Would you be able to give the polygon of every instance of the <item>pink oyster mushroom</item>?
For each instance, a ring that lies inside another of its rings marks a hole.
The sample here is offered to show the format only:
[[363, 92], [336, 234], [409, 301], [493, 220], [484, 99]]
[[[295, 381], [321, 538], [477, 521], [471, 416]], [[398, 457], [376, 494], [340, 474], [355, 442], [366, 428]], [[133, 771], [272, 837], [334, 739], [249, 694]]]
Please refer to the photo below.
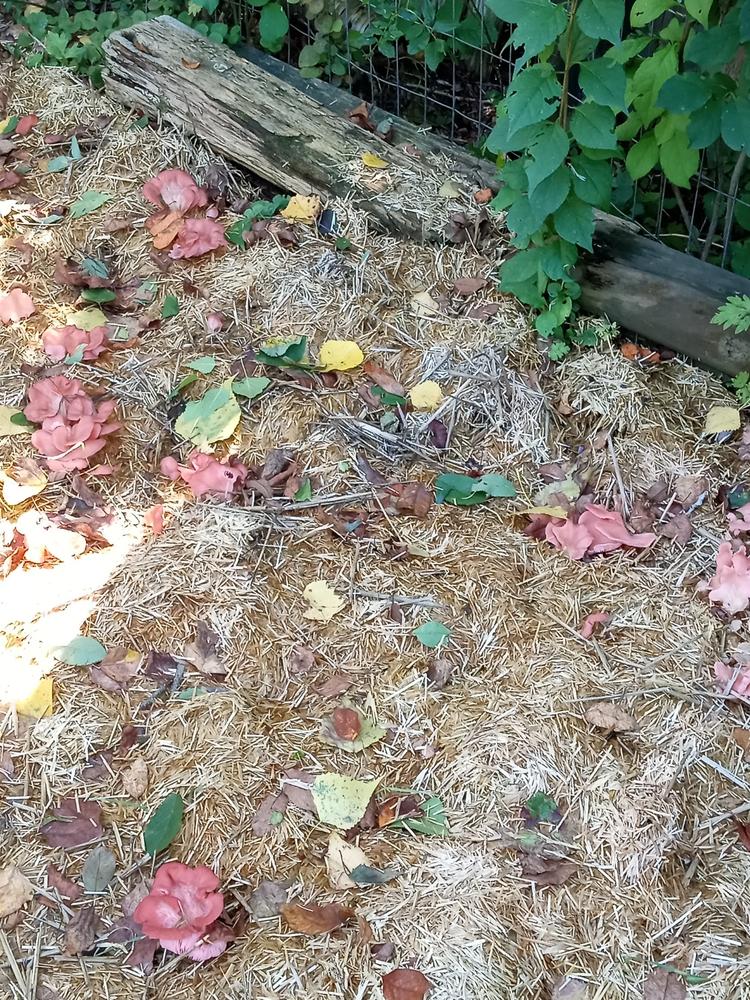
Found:
[[620, 512], [611, 511], [600, 505], [591, 504], [574, 520], [572, 516], [567, 519], [551, 518], [545, 526], [545, 538], [558, 549], [567, 552], [571, 559], [579, 560], [588, 555], [612, 552], [622, 547], [646, 548], [653, 544], [657, 536], [652, 533], [635, 534], [628, 530]]
[[185, 220], [177, 235], [175, 242], [170, 252], [170, 257], [174, 259], [193, 258], [228, 245], [227, 244], [222, 225], [210, 219], [189, 218]]
[[720, 604], [726, 612], [733, 614], [746, 610], [750, 602], [750, 560], [744, 546], [735, 553], [730, 542], [722, 542], [719, 547], [716, 563], [716, 571], [708, 584], [708, 596], [712, 603]]
[[208, 495], [227, 499], [240, 490], [248, 474], [248, 468], [241, 463], [230, 460], [219, 461], [213, 456], [196, 451], [191, 452], [186, 465], [181, 465], [172, 457], [165, 457], [160, 464], [160, 469], [163, 474], [173, 481], [181, 479], [189, 486], [195, 497]]
[[206, 191], [198, 186], [190, 175], [184, 171], [177, 169], [169, 169], [161, 172], [146, 182], [143, 188], [143, 197], [160, 208], [185, 213], [193, 209], [206, 206], [208, 200]]
[[50, 328], [43, 334], [42, 339], [44, 351], [50, 358], [60, 361], [76, 353], [79, 347], [83, 346], [82, 360], [93, 360], [99, 357], [109, 346], [108, 328], [104, 326], [95, 327], [89, 331], [83, 330], [73, 325], [68, 325], [58, 328]]

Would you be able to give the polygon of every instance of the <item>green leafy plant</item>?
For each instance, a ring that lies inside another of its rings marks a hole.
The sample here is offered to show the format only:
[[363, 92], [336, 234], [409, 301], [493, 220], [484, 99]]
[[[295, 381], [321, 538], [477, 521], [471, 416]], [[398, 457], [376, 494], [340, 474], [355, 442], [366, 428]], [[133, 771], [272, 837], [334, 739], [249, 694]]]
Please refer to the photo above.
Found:
[[688, 186], [699, 167], [701, 151], [717, 143], [743, 157], [750, 146], [750, 75], [742, 60], [736, 74], [727, 71], [750, 37], [750, 18], [738, 4], [690, 0], [683, 6], [663, 0], [636, 0], [631, 9], [628, 37], [622, 40], [625, 0], [487, 0], [499, 18], [515, 25], [511, 42], [523, 50], [518, 69], [498, 109], [497, 121], [485, 147], [499, 159], [502, 189], [491, 204], [496, 211], [505, 211], [517, 251], [501, 267], [501, 287], [538, 311], [534, 324], [540, 335], [551, 340], [550, 357], [560, 358], [581, 342], [581, 333], [571, 321], [576, 314], [581, 291], [574, 272], [581, 251], [592, 251], [596, 209], [608, 208], [623, 177], [634, 183], [659, 167], [679, 200], [679, 189]]
[[721, 325], [723, 329], [728, 330], [734, 328], [735, 333], [746, 332], [750, 327], [750, 296], [744, 295], [729, 296], [716, 312], [710, 321], [714, 324]]
[[732, 379], [730, 383], [735, 392], [737, 399], [741, 406], [746, 406], [750, 405], [750, 372], [746, 371], [741, 371]]

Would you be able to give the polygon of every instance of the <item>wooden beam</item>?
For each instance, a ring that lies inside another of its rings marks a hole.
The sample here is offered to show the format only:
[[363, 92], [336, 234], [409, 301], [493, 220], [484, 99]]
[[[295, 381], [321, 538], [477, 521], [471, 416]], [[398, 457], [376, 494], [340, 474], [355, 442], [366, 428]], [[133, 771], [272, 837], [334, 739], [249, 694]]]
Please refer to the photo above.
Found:
[[[441, 239], [449, 205], [433, 198], [430, 214], [420, 203], [420, 193], [454, 175], [471, 189], [486, 184], [487, 164], [452, 144], [399, 118], [393, 118], [395, 140], [423, 151], [419, 157], [358, 127], [346, 116], [359, 100], [322, 82], [304, 79], [298, 71], [254, 50], [245, 50], [249, 59], [208, 40], [173, 18], [161, 17], [113, 34], [104, 45], [106, 60], [104, 79], [110, 97], [160, 116], [204, 140], [219, 153], [247, 167], [285, 191], [347, 198], [355, 207], [371, 214], [384, 228], [405, 237], [426, 240]], [[584, 308], [646, 338], [729, 375], [750, 367], [750, 335], [726, 333], [709, 321], [729, 294], [750, 294], [750, 281], [639, 235], [637, 225], [596, 212], [595, 250], [583, 258], [578, 270]], [[356, 169], [364, 152], [373, 152], [389, 161], [396, 189], [378, 193], [367, 187], [369, 177]], [[390, 116], [374, 108], [370, 115], [376, 122]]]

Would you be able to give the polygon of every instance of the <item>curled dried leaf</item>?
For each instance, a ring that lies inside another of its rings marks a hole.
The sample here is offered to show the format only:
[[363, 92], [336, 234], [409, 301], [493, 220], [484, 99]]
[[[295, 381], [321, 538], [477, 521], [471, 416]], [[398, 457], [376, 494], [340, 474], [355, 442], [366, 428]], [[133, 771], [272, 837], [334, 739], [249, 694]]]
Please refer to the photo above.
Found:
[[64, 941], [64, 952], [68, 955], [77, 955], [91, 950], [94, 944], [99, 926], [99, 919], [93, 907], [87, 906], [76, 912], [65, 928]]
[[604, 702], [596, 702], [588, 707], [585, 713], [586, 720], [592, 725], [609, 733], [631, 732], [639, 727], [635, 718], [615, 704]]
[[429, 980], [418, 970], [406, 968], [398, 968], [383, 976], [382, 987], [385, 1000], [424, 1000], [432, 986]]
[[312, 935], [332, 932], [340, 927], [354, 916], [354, 912], [350, 907], [337, 903], [333, 903], [322, 905], [312, 903], [305, 905], [297, 903], [292, 903], [281, 906], [281, 912], [287, 924], [294, 930], [301, 933]]

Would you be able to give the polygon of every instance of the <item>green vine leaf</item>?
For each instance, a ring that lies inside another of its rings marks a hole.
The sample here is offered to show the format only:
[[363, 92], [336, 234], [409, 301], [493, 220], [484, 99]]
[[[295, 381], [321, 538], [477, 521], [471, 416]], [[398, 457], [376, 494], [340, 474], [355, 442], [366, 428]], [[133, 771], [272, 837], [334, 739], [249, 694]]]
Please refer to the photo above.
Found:
[[631, 8], [630, 21], [632, 27], [642, 27], [649, 24], [670, 8], [673, 4], [675, 0], [636, 0]]
[[624, 0], [582, 0], [578, 9], [576, 21], [581, 30], [590, 38], [597, 40], [604, 39], [616, 46], [620, 39], [625, 10]]
[[748, 152], [750, 148], [750, 97], [736, 97], [735, 100], [725, 106], [721, 119], [721, 137], [729, 148], [736, 151]]
[[642, 178], [655, 167], [659, 159], [659, 150], [654, 132], [650, 131], [630, 148], [626, 157], [625, 165], [629, 175], [635, 180]]
[[689, 147], [687, 133], [683, 131], [677, 131], [664, 143], [659, 147], [659, 161], [665, 175], [670, 182], [680, 187], [689, 187], [692, 178], [698, 169], [700, 157], [699, 151]]
[[526, 159], [525, 166], [528, 183], [528, 193], [531, 198], [536, 187], [563, 163], [570, 147], [569, 137], [558, 123], [548, 123], [542, 126], [528, 149], [530, 159]]
[[516, 75], [508, 90], [508, 95], [505, 101], [509, 122], [509, 138], [521, 129], [547, 120], [557, 111], [561, 92], [561, 86], [552, 66], [548, 64], [537, 64], [525, 69]]
[[712, 99], [702, 108], [693, 113], [688, 124], [687, 132], [690, 146], [696, 149], [702, 149], [708, 147], [718, 140], [721, 134], [721, 126], [722, 104], [720, 100]]
[[702, 107], [711, 96], [712, 90], [709, 82], [694, 73], [684, 73], [666, 80], [658, 94], [657, 104], [666, 110], [675, 114], [690, 114]]
[[581, 246], [591, 251], [594, 226], [593, 208], [579, 199], [576, 195], [571, 194], [561, 208], [554, 215], [554, 225], [558, 234], [570, 243]]
[[708, 27], [708, 20], [712, 5], [713, 0], [685, 0], [685, 7], [690, 16], [699, 22], [704, 28]]
[[609, 108], [587, 101], [578, 107], [571, 117], [570, 129], [573, 136], [581, 146], [596, 150], [616, 150], [617, 143], [614, 131], [615, 115]]
[[695, 64], [702, 70], [708, 72], [720, 72], [737, 54], [737, 40], [740, 29], [740, 10], [738, 5], [729, 11], [722, 23], [706, 30], [693, 32], [685, 48], [685, 59]]
[[609, 62], [605, 57], [584, 62], [579, 68], [579, 82], [587, 99], [615, 110], [626, 111], [625, 99], [626, 81], [625, 71], [622, 66]]
[[605, 209], [610, 206], [612, 194], [612, 168], [609, 160], [593, 160], [583, 153], [572, 158], [570, 163], [572, 176], [573, 189], [576, 195], [583, 201], [594, 206]]
[[658, 95], [664, 83], [678, 72], [678, 62], [676, 50], [673, 45], [668, 45], [643, 60], [636, 69], [629, 83], [626, 98], [638, 114], [644, 127], [648, 127], [660, 114], [657, 102]]
[[565, 164], [561, 164], [555, 171], [538, 184], [533, 193], [529, 194], [528, 199], [533, 218], [539, 218], [543, 220], [554, 213], [563, 203], [570, 189], [571, 183], [571, 175], [570, 170]]
[[524, 46], [524, 61], [539, 53], [565, 30], [568, 18], [564, 7], [556, 5], [546, 0], [487, 0], [487, 5], [501, 20], [518, 25], [510, 37], [510, 44], [517, 47]]

